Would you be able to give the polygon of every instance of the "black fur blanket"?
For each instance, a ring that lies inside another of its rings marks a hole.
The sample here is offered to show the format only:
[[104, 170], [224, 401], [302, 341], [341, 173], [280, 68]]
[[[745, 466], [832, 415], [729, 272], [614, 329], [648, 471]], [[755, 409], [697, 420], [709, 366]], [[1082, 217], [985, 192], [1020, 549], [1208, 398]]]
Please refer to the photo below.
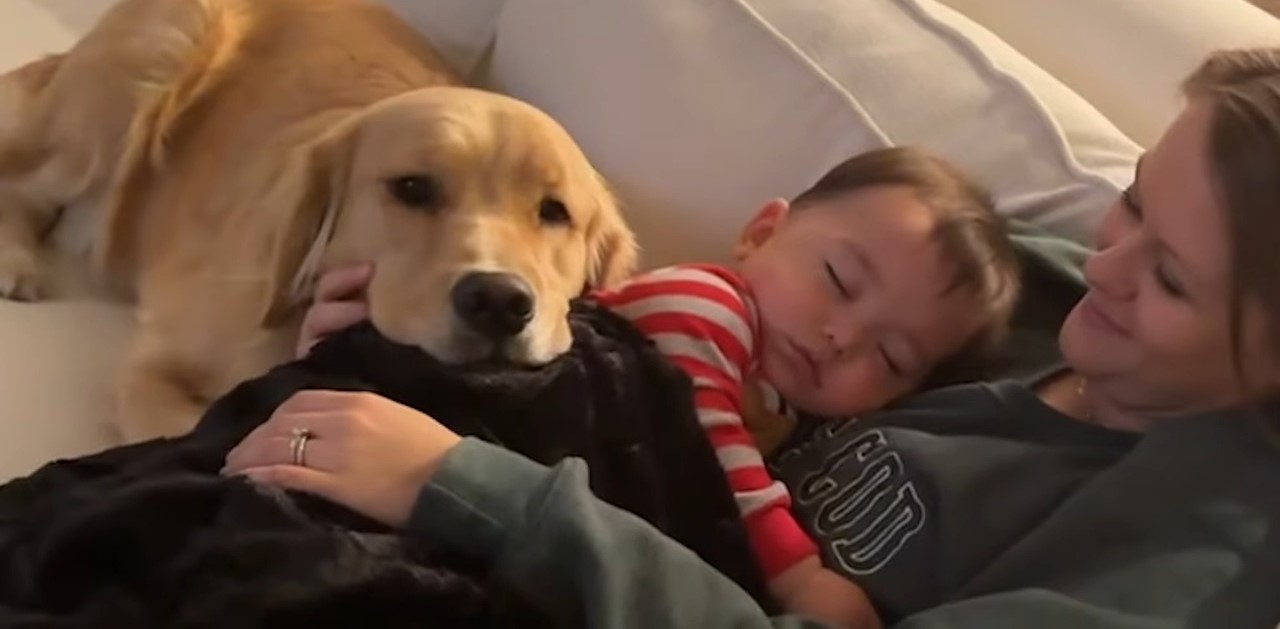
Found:
[[444, 368], [419, 351], [387, 342], [366, 323], [329, 338], [308, 357], [244, 383], [215, 404], [192, 433], [177, 439], [151, 441], [51, 464], [0, 488], [0, 627], [171, 627], [250, 628], [543, 626], [536, 611], [501, 584], [486, 578], [484, 562], [451, 555], [425, 541], [397, 534], [347, 510], [308, 495], [267, 490], [217, 475], [227, 451], [294, 392], [308, 388], [371, 390], [428, 413], [460, 433], [484, 438], [548, 464], [573, 455], [587, 460], [596, 495], [641, 516], [693, 550], [767, 604], [729, 489], [693, 413], [690, 383], [624, 320], [584, 300], [573, 307], [574, 347], [564, 358], [538, 370]]

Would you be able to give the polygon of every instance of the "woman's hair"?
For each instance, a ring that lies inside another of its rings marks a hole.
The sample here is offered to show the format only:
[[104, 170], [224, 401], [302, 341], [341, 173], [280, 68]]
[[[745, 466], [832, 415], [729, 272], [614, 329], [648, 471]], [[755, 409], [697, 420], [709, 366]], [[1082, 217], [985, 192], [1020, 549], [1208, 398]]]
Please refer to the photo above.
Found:
[[791, 202], [794, 212], [865, 188], [884, 185], [903, 186], [914, 190], [918, 199], [935, 213], [937, 222], [933, 238], [955, 269], [947, 290], [966, 290], [979, 296], [989, 309], [986, 323], [965, 348], [939, 368], [946, 371], [962, 371], [964, 365], [980, 361], [1004, 338], [1017, 301], [1020, 287], [1020, 267], [1005, 221], [996, 211], [989, 192], [948, 161], [924, 149], [916, 147], [894, 147], [865, 152], [839, 163]]
[[1280, 245], [1275, 241], [1280, 234], [1280, 48], [1225, 50], [1213, 54], [1184, 81], [1183, 91], [1191, 101], [1207, 104], [1211, 113], [1208, 155], [1213, 182], [1220, 203], [1226, 210], [1226, 222], [1230, 248], [1230, 331], [1235, 368], [1248, 386], [1244, 361], [1244, 316], [1247, 304], [1261, 305], [1270, 353], [1280, 359]]

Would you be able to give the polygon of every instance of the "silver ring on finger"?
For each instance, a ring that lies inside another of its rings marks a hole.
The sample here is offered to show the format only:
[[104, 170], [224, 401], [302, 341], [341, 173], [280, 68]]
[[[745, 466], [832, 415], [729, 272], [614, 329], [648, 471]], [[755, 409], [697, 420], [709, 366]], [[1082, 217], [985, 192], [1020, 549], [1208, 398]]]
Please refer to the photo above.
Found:
[[305, 467], [305, 453], [307, 442], [314, 436], [310, 429], [302, 427], [296, 427], [291, 430], [291, 438], [289, 443], [293, 465], [301, 467]]

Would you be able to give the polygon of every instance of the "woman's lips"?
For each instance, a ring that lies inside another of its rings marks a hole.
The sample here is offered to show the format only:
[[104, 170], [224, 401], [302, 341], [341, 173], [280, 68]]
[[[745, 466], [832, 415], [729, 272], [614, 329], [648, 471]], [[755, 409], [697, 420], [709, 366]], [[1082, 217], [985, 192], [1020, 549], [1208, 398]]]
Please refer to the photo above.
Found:
[[1080, 305], [1081, 313], [1085, 321], [1091, 326], [1116, 335], [1127, 337], [1131, 336], [1131, 332], [1127, 327], [1120, 324], [1117, 319], [1100, 307], [1092, 293], [1088, 293], [1082, 300]]

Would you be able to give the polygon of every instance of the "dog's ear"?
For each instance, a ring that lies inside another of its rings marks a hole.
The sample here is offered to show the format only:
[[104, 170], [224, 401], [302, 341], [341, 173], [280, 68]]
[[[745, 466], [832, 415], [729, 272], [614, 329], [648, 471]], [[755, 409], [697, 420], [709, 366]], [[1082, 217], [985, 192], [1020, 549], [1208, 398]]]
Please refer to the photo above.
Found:
[[603, 177], [597, 176], [599, 187], [596, 216], [587, 232], [587, 242], [589, 254], [588, 283], [590, 288], [602, 288], [612, 286], [628, 278], [634, 273], [639, 254], [639, 248], [634, 234], [625, 220], [620, 203]]
[[259, 261], [265, 274], [256, 305], [260, 326], [271, 327], [281, 324], [297, 313], [299, 306], [309, 303], [322, 256], [331, 238], [342, 207], [350, 165], [351, 150], [356, 120], [350, 119], [337, 125], [318, 139], [297, 148], [287, 158], [278, 178], [263, 201], [262, 211], [273, 216], [268, 226], [271, 231], [268, 247]]

